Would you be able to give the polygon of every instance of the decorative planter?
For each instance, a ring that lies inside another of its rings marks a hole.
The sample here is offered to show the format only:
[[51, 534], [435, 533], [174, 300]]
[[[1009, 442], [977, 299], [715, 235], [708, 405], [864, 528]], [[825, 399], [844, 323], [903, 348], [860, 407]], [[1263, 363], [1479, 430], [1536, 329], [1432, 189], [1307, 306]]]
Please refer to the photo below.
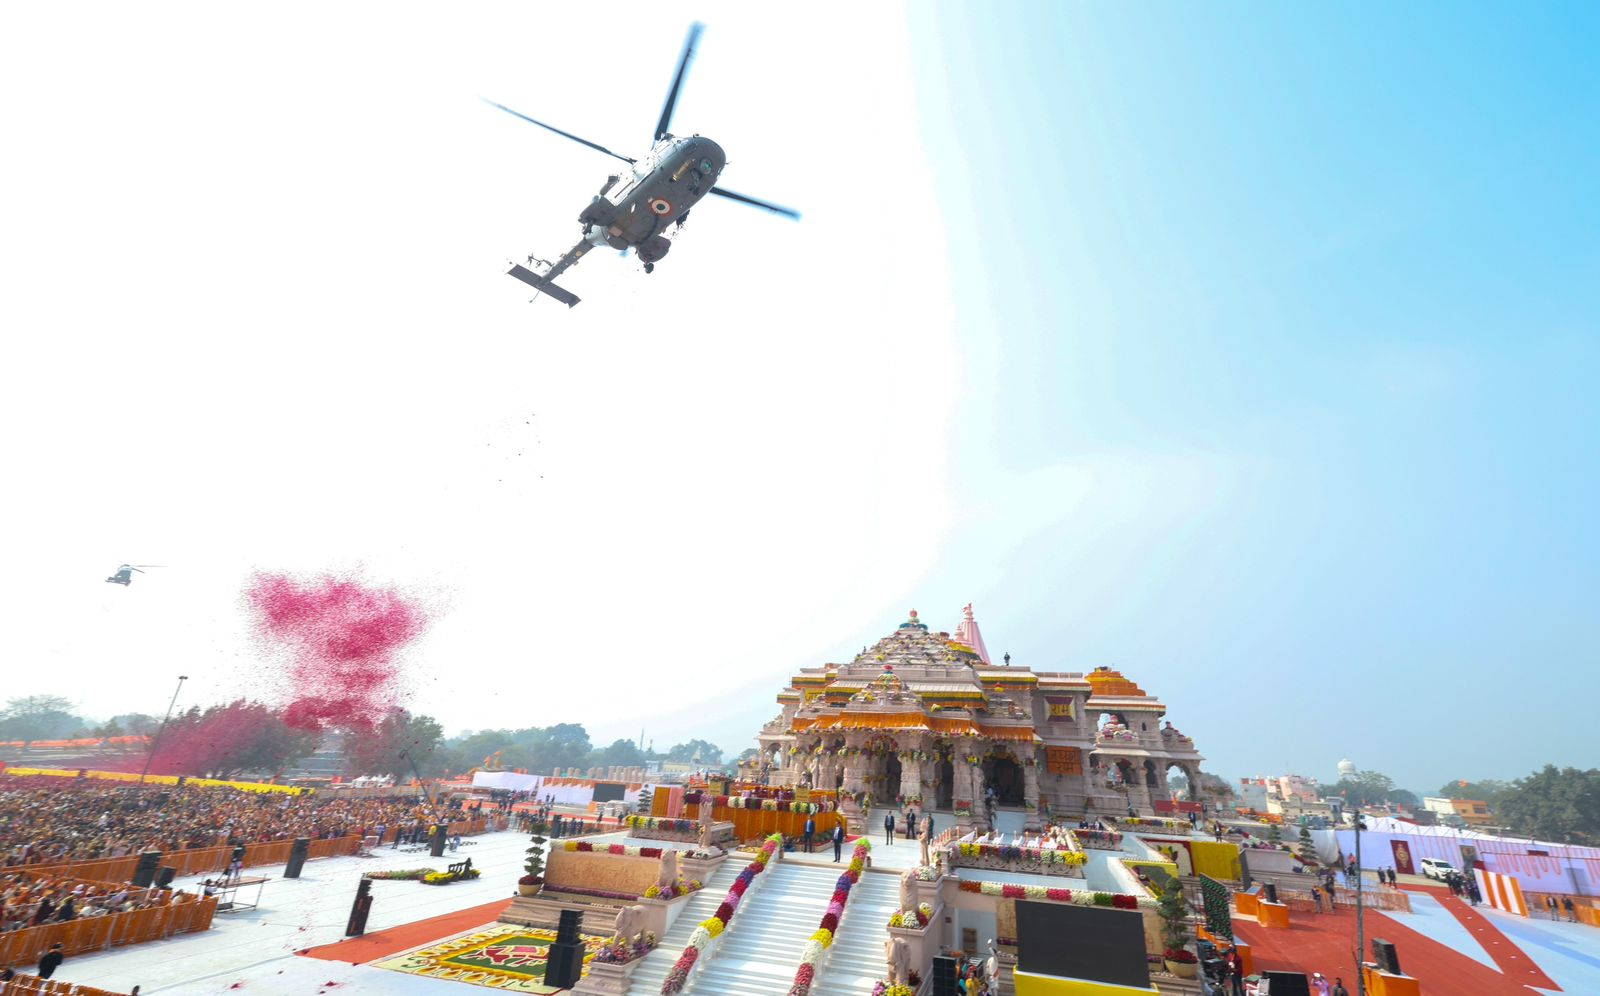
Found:
[[1198, 962], [1175, 962], [1164, 959], [1164, 966], [1169, 973], [1181, 979], [1192, 979], [1197, 977], [1198, 971]]
[[542, 890], [542, 885], [525, 885], [519, 884], [517, 887], [519, 895], [529, 897], [537, 895]]
[[572, 991], [575, 996], [624, 996], [630, 990], [632, 970], [644, 959], [640, 958], [621, 964], [590, 961], [584, 976]]

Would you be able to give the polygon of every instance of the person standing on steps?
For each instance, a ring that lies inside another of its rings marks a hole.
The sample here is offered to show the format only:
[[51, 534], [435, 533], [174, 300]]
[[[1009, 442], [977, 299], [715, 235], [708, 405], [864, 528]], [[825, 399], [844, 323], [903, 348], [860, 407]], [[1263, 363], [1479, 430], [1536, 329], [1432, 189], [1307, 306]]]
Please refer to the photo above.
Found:
[[837, 863], [841, 862], [842, 847], [845, 837], [843, 822], [842, 821], [834, 827], [832, 834], [832, 839], [834, 855], [834, 862]]
[[893, 811], [886, 811], [884, 819], [884, 827], [886, 838], [886, 845], [892, 846], [893, 840], [893, 834], [895, 826], [895, 817]]
[[808, 815], [804, 825], [803, 839], [806, 853], [811, 854], [815, 837], [816, 825], [814, 818]]

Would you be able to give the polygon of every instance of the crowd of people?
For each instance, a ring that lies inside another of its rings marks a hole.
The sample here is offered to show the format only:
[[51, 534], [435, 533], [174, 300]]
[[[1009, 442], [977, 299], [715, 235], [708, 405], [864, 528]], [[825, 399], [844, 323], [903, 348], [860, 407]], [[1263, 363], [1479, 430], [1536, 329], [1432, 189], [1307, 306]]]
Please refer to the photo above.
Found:
[[6, 868], [127, 856], [149, 850], [168, 851], [308, 838], [321, 839], [372, 834], [380, 827], [424, 828], [437, 817], [452, 821], [466, 816], [458, 809], [431, 808], [416, 798], [341, 797], [326, 793], [304, 795], [253, 793], [232, 788], [115, 783], [87, 779], [0, 775], [0, 865]]
[[87, 882], [18, 870], [0, 873], [0, 934], [30, 927], [150, 908], [171, 902], [174, 892], [166, 890]]

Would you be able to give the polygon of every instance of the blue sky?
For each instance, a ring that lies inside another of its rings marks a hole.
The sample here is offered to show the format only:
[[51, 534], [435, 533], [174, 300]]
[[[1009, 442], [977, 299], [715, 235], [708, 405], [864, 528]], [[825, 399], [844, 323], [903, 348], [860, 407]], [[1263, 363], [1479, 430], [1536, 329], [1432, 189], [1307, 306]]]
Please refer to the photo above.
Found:
[[[894, 628], [911, 606], [948, 629], [972, 601], [991, 649], [1043, 670], [1120, 666], [1165, 700], [1220, 774], [1331, 773], [1342, 755], [1427, 792], [1449, 777], [1516, 777], [1545, 762], [1593, 764], [1586, 726], [1596, 694], [1595, 378], [1600, 287], [1597, 76], [1583, 61], [1600, 16], [1579, 5], [1393, 10], [1374, 5], [873, 4], [832, 20], [733, 2], [555, 7], [508, 0], [456, 10], [368, 2], [275, 17], [213, 4], [15, 8], [0, 35], [0, 103], [16, 153], [0, 166], [16, 198], [0, 246], [0, 322], [14, 335], [0, 409], [24, 485], [8, 491], [5, 653], [26, 666], [6, 694], [64, 693], [88, 716], [161, 709], [180, 670], [186, 703], [274, 695], [238, 597], [253, 572], [350, 573], [424, 597], [435, 623], [408, 657], [410, 706], [460, 730], [582, 721], [594, 737], [749, 746], [788, 673], [847, 655]], [[633, 155], [647, 143], [688, 22], [707, 24], [674, 124], [728, 150], [727, 186], [803, 210], [798, 224], [726, 203], [699, 205], [671, 256], [647, 278], [635, 261], [594, 253], [562, 283], [584, 299], [576, 310], [530, 301], [504, 260], [562, 252], [612, 161], [484, 106], [483, 95]], [[123, 589], [100, 581], [121, 561], [170, 565]]]
[[1600, 73], [1592, 57], [1600, 16], [1592, 6], [1168, 5], [947, 4], [911, 7], [921, 120], [946, 222], [966, 391], [955, 413], [962, 520], [942, 566], [987, 578], [989, 645], [1036, 667], [1118, 665], [1162, 695], [1220, 772], [1235, 776], [1290, 769], [1325, 777], [1343, 755], [1427, 793], [1449, 777], [1514, 777], [1544, 763], [1593, 764], [1587, 722], [1599, 687], [1596, 614], [1600, 313]]

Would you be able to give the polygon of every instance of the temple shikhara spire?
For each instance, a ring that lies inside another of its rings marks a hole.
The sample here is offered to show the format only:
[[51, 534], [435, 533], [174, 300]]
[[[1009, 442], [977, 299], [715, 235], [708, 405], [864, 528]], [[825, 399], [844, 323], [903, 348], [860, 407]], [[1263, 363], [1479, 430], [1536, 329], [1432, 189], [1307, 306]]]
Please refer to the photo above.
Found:
[[964, 618], [957, 628], [953, 639], [957, 643], [965, 646], [975, 651], [980, 659], [986, 664], [992, 663], [973, 613], [972, 605], [969, 603], [963, 607]]

